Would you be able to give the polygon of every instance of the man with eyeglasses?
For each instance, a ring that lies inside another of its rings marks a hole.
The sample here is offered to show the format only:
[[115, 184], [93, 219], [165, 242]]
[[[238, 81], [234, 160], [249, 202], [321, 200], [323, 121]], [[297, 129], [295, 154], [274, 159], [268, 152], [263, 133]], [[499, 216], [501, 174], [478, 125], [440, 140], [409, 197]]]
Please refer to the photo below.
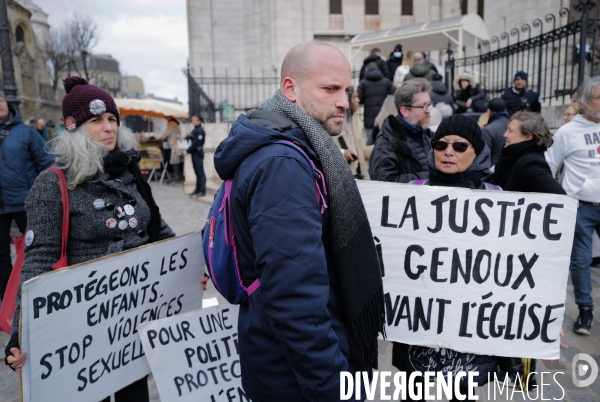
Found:
[[381, 131], [376, 140], [370, 163], [370, 175], [372, 180], [402, 183], [407, 183], [413, 180], [428, 179], [429, 175], [427, 164], [427, 157], [431, 147], [431, 136], [429, 128], [430, 111], [432, 110], [432, 103], [428, 92], [431, 88], [430, 84], [426, 79], [419, 78], [403, 82], [396, 91], [394, 96], [395, 105], [399, 112], [397, 117], [389, 116], [383, 124]]

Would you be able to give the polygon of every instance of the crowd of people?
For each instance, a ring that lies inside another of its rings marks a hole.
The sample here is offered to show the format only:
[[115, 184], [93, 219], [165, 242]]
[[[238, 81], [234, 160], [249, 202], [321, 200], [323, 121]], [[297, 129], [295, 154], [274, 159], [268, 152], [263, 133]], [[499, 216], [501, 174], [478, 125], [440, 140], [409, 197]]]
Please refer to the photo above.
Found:
[[[449, 92], [440, 67], [423, 52], [403, 52], [399, 43], [385, 61], [377, 48], [365, 59], [358, 87], [351, 86], [351, 66], [342, 52], [322, 42], [312, 41], [293, 46], [282, 63], [280, 89], [257, 109], [240, 116], [214, 154], [215, 169], [223, 180], [234, 179], [230, 195], [241, 279], [246, 284], [260, 278], [260, 287], [240, 306], [238, 328], [239, 354], [244, 391], [255, 401], [340, 400], [340, 372], [372, 371], [378, 363], [377, 337], [384, 333], [385, 312], [379, 259], [356, 179], [474, 189], [566, 194], [579, 200], [570, 271], [579, 314], [572, 331], [590, 336], [593, 320], [592, 282], [590, 275], [593, 233], [600, 225], [600, 141], [600, 77], [589, 78], [577, 92], [577, 101], [565, 109], [565, 124], [553, 135], [541, 115], [540, 95], [527, 87], [527, 72], [515, 72], [513, 84], [501, 97], [487, 101], [484, 89], [469, 73], [456, 76], [453, 93]], [[49, 122], [35, 121], [35, 130], [24, 127], [17, 111], [0, 96], [0, 129], [11, 133], [2, 137], [2, 150], [26, 151], [16, 165], [0, 169], [2, 250], [0, 270], [0, 298], [11, 270], [9, 230], [13, 220], [33, 233], [26, 242], [26, 255], [21, 277], [24, 281], [48, 271], [60, 256], [61, 198], [56, 174], [44, 170], [55, 163], [65, 174], [71, 196], [68, 263], [77, 264], [176, 235], [162, 219], [151, 189], [141, 175], [136, 138], [122, 123], [113, 97], [79, 77], [66, 78], [62, 129], [50, 132]], [[195, 116], [190, 148], [169, 154], [171, 164], [190, 152], [198, 180], [194, 195], [205, 195], [206, 183], [203, 167], [205, 134], [200, 116]], [[520, 371], [519, 358], [507, 362], [495, 356], [472, 355], [481, 371], [475, 381], [481, 385], [499, 367], [512, 377]], [[28, 357], [19, 350], [19, 310], [15, 312], [13, 332], [6, 350], [6, 364], [19, 371]], [[408, 373], [426, 364], [408, 357], [408, 344], [394, 343], [393, 365]], [[145, 377], [116, 393], [116, 401], [149, 401]], [[172, 118], [161, 140], [173, 151], [180, 131], [178, 120]], [[429, 358], [448, 351], [416, 346]], [[315, 171], [326, 187], [315, 195]], [[293, 143], [309, 157], [283, 144], [281, 140]], [[129, 216], [115, 216], [121, 204]], [[44, 144], [53, 140], [49, 153]]]

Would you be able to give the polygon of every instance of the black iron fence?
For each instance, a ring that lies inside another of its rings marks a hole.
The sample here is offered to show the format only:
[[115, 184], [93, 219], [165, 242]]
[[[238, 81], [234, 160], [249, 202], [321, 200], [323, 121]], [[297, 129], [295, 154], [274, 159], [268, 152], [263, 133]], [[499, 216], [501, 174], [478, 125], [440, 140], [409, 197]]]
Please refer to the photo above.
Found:
[[[528, 73], [528, 87], [538, 92], [542, 101], [546, 105], [570, 103], [570, 94], [586, 77], [592, 75], [595, 68], [595, 53], [598, 35], [600, 31], [600, 20], [585, 18], [587, 9], [579, 10], [583, 12], [580, 20], [569, 23], [569, 9], [564, 8], [559, 11], [559, 22], [553, 14], [549, 14], [543, 19], [535, 19], [532, 24], [523, 24], [520, 29], [516, 28], [492, 37], [490, 42], [478, 47], [478, 55], [454, 60], [451, 49], [447, 51], [449, 59], [446, 63], [446, 81], [449, 86], [453, 84], [456, 76], [463, 72], [472, 73], [485, 91], [488, 99], [501, 96], [506, 90], [511, 88], [515, 73], [520, 70]], [[557, 21], [560, 25], [561, 20], [565, 22], [557, 28]]]
[[[198, 76], [193, 76], [188, 68], [183, 72], [188, 76], [189, 114], [200, 114], [206, 122], [222, 122], [233, 121], [237, 113], [244, 113], [259, 106], [279, 88], [280, 78], [277, 72], [253, 69], [225, 69], [222, 75], [217, 75], [217, 71], [211, 71], [211, 75], [207, 76], [201, 69]], [[359, 71], [352, 71], [353, 85], [358, 86]]]
[[274, 71], [251, 69], [225, 69], [219, 74], [214, 70], [209, 74], [201, 69], [197, 75], [193, 75], [189, 70], [185, 71], [188, 77], [190, 106], [190, 114], [200, 113], [207, 122], [223, 121], [232, 121], [236, 112], [245, 112], [258, 106], [272, 95], [279, 86], [279, 76]]

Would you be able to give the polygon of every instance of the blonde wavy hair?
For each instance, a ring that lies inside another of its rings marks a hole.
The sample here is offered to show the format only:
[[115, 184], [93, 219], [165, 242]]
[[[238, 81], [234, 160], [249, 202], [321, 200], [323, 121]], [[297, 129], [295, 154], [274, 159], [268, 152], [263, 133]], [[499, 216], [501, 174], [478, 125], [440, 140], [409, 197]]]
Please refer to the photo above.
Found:
[[[89, 134], [84, 125], [82, 123], [73, 133], [62, 129], [50, 143], [50, 153], [54, 155], [56, 167], [66, 171], [68, 188], [72, 190], [85, 181], [96, 178], [99, 174], [104, 173], [104, 163], [103, 158], [109, 153], [104, 145], [92, 139]], [[137, 149], [138, 143], [134, 135], [131, 130], [124, 126], [118, 127], [117, 142], [114, 150], [127, 151]]]

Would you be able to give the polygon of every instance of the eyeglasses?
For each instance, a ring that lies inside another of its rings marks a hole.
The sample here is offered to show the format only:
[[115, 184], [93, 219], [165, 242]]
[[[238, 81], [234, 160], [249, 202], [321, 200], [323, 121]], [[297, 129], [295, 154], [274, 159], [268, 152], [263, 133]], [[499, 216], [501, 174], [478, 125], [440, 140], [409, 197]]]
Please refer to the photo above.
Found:
[[403, 106], [410, 108], [419, 108], [424, 110], [422, 111], [426, 111], [428, 108], [430, 111], [433, 106], [433, 103], [430, 103], [422, 106], [404, 105]]
[[457, 142], [451, 143], [444, 141], [439, 140], [437, 141], [433, 141], [432, 144], [433, 149], [437, 151], [444, 151], [447, 149], [448, 145], [452, 145], [452, 148], [457, 152], [461, 153], [466, 151], [471, 144], [467, 142]]
[[573, 113], [566, 113], [562, 116], [564, 117], [565, 116], [574, 116], [577, 114]]

